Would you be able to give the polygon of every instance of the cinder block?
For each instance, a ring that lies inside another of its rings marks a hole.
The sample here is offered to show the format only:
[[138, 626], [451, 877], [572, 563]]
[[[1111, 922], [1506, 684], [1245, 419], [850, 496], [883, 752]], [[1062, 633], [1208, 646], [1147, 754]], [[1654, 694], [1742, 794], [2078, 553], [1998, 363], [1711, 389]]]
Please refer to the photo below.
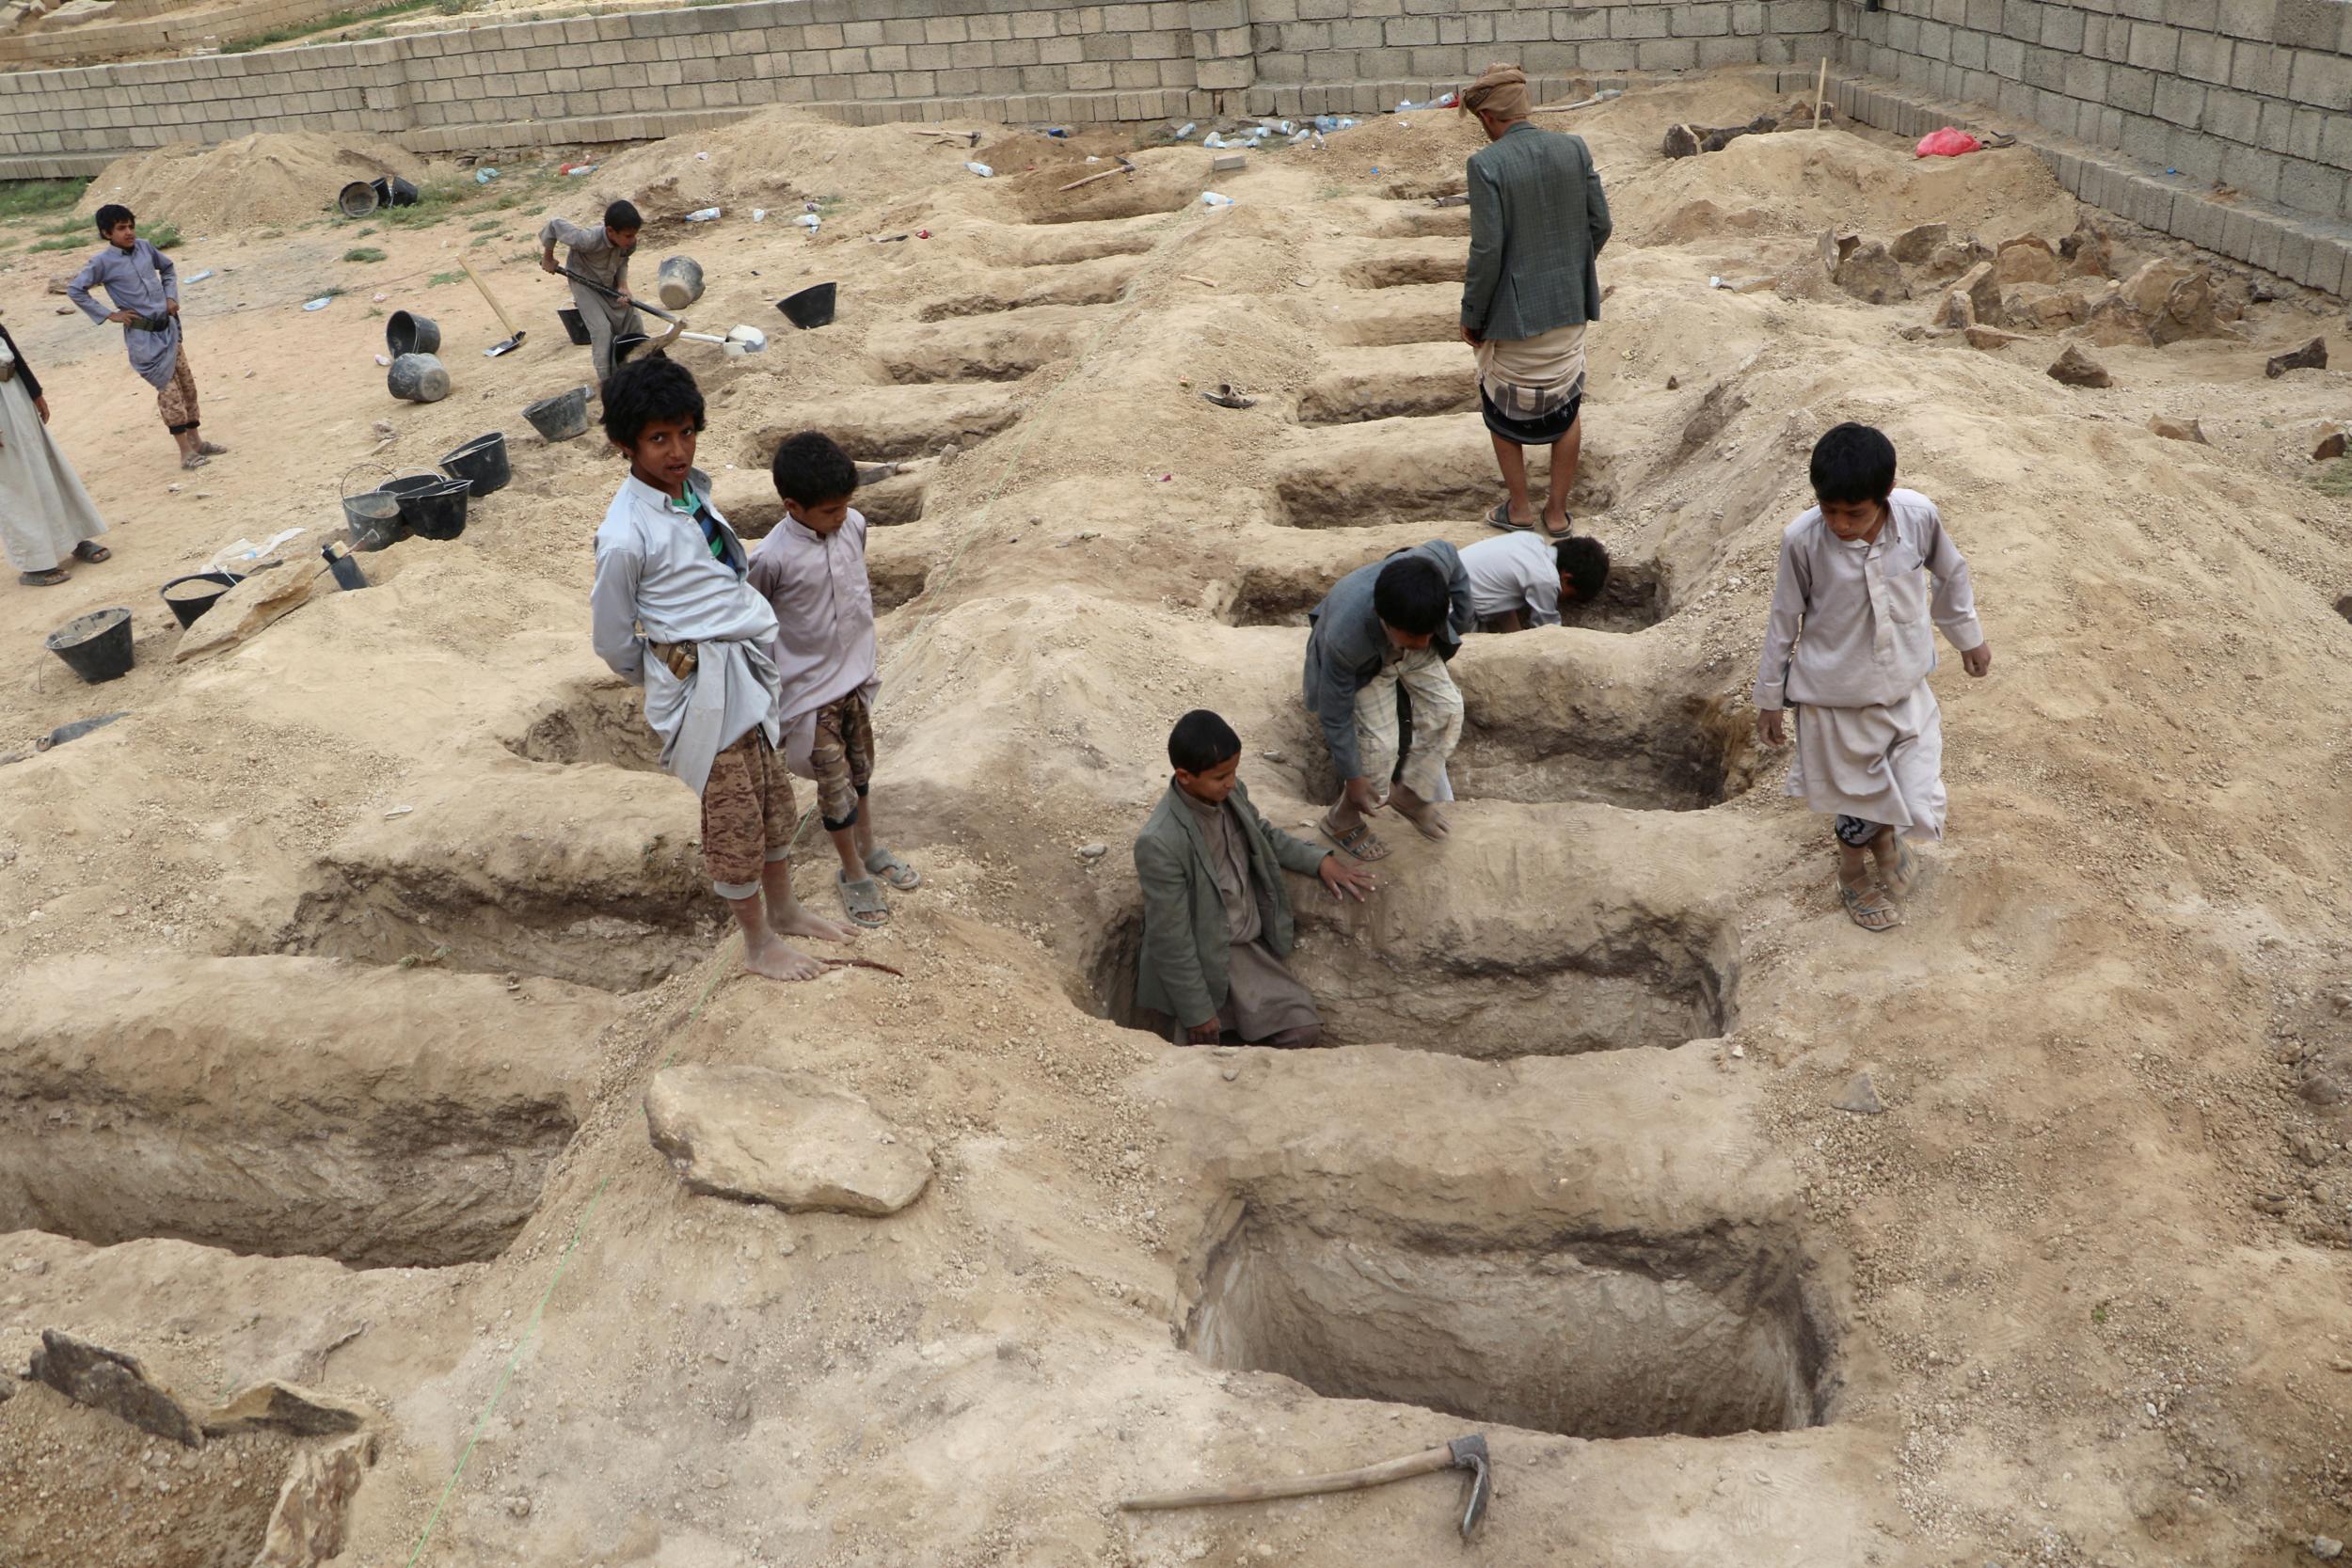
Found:
[[2263, 100], [2256, 97], [2231, 89], [2215, 88], [2208, 91], [2203, 104], [2202, 127], [2206, 132], [2228, 141], [2251, 145], [2257, 138]]
[[1759, 36], [1733, 34], [1729, 36], [1698, 39], [1698, 65], [1703, 69], [1752, 63], [1758, 59]]
[[1401, 17], [1389, 20], [1383, 24], [1383, 43], [1390, 48], [1433, 45], [1438, 41], [1435, 19], [1425, 17]]
[[2265, 265], [2284, 277], [2299, 281], [2303, 274], [2309, 270], [2312, 252], [2312, 235], [2298, 225], [2282, 222], [2277, 225], [2278, 242], [2275, 257]]
[[2153, 111], [2156, 72], [2127, 66], [2112, 66], [2106, 103], [2129, 114], [2150, 115]]
[[2319, 107], [2332, 113], [2341, 113], [2352, 108], [2352, 57], [2331, 52], [2296, 51], [2293, 57], [2289, 95], [2299, 102]]
[[2344, 21], [2343, 0], [2277, 0], [2269, 35], [2278, 43], [2292, 47], [2332, 52], [2339, 47]]
[[2135, 22], [2132, 25], [2127, 55], [2128, 63], [2139, 69], [2167, 72], [2174, 71], [2178, 64], [2179, 35], [2175, 29], [2156, 22]]
[[2233, 45], [2230, 81], [2233, 88], [2265, 96], [2288, 97], [2295, 60], [2294, 52], [2275, 45], [2240, 40]]
[[2283, 161], [2280, 156], [2250, 146], [2233, 144], [2223, 151], [2221, 179], [2252, 200], [2265, 202], [2277, 199]]
[[2018, 81], [2023, 79], [2025, 45], [2016, 40], [2001, 37], [1994, 37], [1987, 40], [1987, 58], [1986, 69], [1994, 74], [2011, 81]]
[[1674, 6], [1669, 12], [1673, 34], [1678, 37], [1706, 38], [1727, 36], [1731, 30], [1731, 6], [1726, 3], [1695, 3]]
[[[1549, 10], [1550, 39], [1562, 41], [1581, 41], [1602, 40], [1608, 36], [1609, 13], [1605, 10], [1590, 7], [1573, 7]], [[1548, 14], [1540, 10], [1533, 12], [1522, 11], [1507, 13], [1498, 20], [1498, 36], [1502, 37], [1502, 24], [1516, 16], [1540, 21]]]
[[1647, 39], [1635, 41], [1636, 66], [1643, 71], [1673, 71], [1695, 69], [1698, 62], [1696, 41], [1685, 39]]
[[2058, 52], [2036, 45], [2028, 45], [2026, 51], [2023, 78], [2029, 86], [2047, 90], [2062, 90], [2064, 67], [2070, 57]]
[[2289, 158], [2282, 166], [2279, 198], [2282, 204], [2296, 211], [2333, 218], [2344, 210], [2348, 176], [2344, 171], [2322, 164]]
[[1609, 11], [1610, 37], [1621, 40], [1635, 40], [1665, 38], [1673, 32], [1669, 7], [1655, 5], [1619, 5]]
[[2153, 114], [2175, 125], [2194, 131], [2200, 127], [2207, 89], [2202, 85], [2176, 74], [2167, 74], [2156, 79], [2153, 103]]

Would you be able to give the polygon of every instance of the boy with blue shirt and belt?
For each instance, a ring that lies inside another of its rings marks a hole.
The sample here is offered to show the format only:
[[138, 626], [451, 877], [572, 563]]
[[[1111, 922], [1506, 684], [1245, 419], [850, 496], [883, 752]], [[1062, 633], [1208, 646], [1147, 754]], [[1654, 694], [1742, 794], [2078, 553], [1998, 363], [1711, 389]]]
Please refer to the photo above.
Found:
[[[108, 203], [96, 213], [96, 227], [108, 246], [87, 262], [67, 288], [68, 298], [95, 323], [122, 325], [131, 368], [158, 391], [158, 410], [179, 447], [183, 469], [200, 468], [211, 456], [226, 454], [228, 447], [201, 438], [198, 390], [186, 353], [175, 264], [150, 242], [137, 237], [135, 215], [125, 206]], [[90, 289], [103, 286], [114, 309], [105, 311], [91, 298]]]

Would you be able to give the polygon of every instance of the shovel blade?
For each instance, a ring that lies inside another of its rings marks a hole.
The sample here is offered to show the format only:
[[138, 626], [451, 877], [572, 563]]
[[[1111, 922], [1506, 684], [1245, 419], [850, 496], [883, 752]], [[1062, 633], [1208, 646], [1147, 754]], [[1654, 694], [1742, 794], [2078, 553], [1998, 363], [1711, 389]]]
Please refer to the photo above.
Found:
[[526, 332], [517, 332], [514, 337], [493, 345], [485, 351], [485, 357], [498, 357], [522, 347]]

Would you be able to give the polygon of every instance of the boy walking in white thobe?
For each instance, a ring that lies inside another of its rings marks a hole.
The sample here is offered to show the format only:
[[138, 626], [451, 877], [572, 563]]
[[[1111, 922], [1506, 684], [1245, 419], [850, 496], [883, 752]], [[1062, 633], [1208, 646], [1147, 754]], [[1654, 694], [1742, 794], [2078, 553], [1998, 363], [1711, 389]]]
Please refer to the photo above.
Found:
[[1786, 528], [1756, 690], [1759, 738], [1773, 747], [1785, 743], [1783, 709], [1797, 708], [1796, 746], [1786, 792], [1834, 816], [1840, 893], [1850, 916], [1867, 930], [1884, 931], [1899, 922], [1895, 906], [1914, 886], [1915, 865], [1903, 838], [1941, 838], [1946, 813], [1940, 710], [1926, 678], [1935, 666], [1933, 629], [1941, 628], [1973, 678], [1988, 673], [1993, 655], [1976, 615], [1967, 563], [1944, 530], [1934, 504], [1916, 491], [1895, 488], [1896, 451], [1882, 431], [1847, 422], [1823, 435], [1811, 455], [1810, 477], [1819, 503]]

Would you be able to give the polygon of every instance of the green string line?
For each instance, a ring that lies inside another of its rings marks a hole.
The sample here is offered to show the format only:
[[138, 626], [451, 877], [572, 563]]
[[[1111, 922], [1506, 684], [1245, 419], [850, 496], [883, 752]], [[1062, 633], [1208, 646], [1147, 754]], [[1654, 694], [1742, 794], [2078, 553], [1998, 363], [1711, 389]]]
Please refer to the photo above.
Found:
[[548, 1302], [564, 1276], [574, 1253], [612, 1177], [605, 1177], [581, 1215], [547, 1288], [534, 1307], [521, 1337], [481, 1416], [407, 1560], [407, 1568], [415, 1568], [474, 1450], [541, 1323]]
[[[465, 1471], [471, 1455], [537, 1331], [542, 1316], [612, 1177], [605, 1177], [574, 1229], [553, 1276], [533, 1310], [523, 1336], [499, 1381], [406, 1561], [406, 1568], [415, 1568]], [[942, 569], [941, 585], [944, 589], [992, 513], [1038, 428], [1037, 417], [1050, 408], [1065, 388], [1084, 377], [1101, 345], [1113, 329], [1134, 317], [1132, 310], [1100, 326], [1080, 356], [1077, 370], [1052, 388], [1022, 421], [1023, 428], [999, 475], [967, 531]], [[685, 1022], [691, 1026], [727, 972], [716, 965]], [[893, 667], [938, 610], [927, 609], [885, 668]], [[818, 814], [814, 806], [803, 812], [793, 837], [796, 847]], [[676, 1058], [675, 1047], [661, 1065], [666, 1066]]]

